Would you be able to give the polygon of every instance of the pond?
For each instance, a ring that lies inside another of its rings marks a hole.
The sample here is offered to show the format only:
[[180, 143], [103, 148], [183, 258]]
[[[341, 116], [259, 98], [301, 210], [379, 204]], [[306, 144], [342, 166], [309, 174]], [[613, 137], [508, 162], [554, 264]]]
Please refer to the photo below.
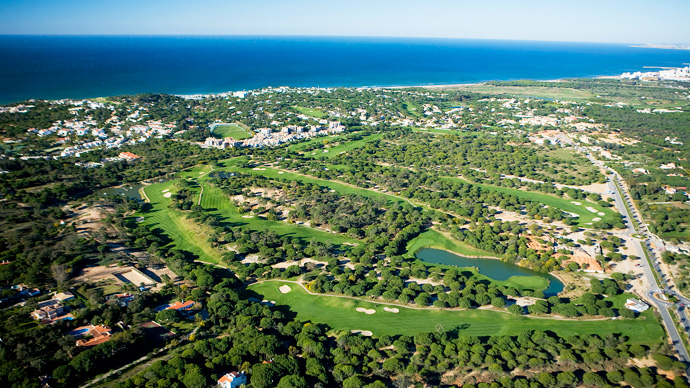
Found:
[[145, 186], [142, 184], [128, 184], [120, 186], [108, 188], [100, 190], [97, 193], [98, 196], [110, 195], [125, 196], [137, 200], [141, 201], [142, 198], [139, 192], [140, 187], [141, 188]]
[[504, 281], [513, 276], [537, 276], [542, 277], [549, 281], [549, 286], [542, 291], [546, 297], [553, 296], [563, 291], [564, 287], [563, 283], [555, 277], [549, 274], [541, 273], [496, 259], [463, 257], [448, 251], [430, 248], [423, 248], [417, 253], [416, 257], [424, 262], [461, 267], [474, 267], [478, 269], [480, 273], [495, 280]]

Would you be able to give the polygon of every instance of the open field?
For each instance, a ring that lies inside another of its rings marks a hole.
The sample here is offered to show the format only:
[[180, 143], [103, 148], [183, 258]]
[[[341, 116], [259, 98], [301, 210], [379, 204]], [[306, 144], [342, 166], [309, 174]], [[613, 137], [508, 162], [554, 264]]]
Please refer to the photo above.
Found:
[[322, 111], [318, 109], [309, 108], [305, 107], [298, 106], [294, 106], [294, 109], [305, 115], [313, 117], [319, 119], [324, 117], [328, 115]]
[[255, 134], [248, 131], [236, 124], [223, 124], [221, 125], [216, 125], [211, 134], [215, 137], [220, 138], [225, 138], [229, 137], [234, 139], [239, 140], [250, 138]]
[[[584, 200], [574, 200], [567, 197], [559, 197], [541, 192], [524, 190], [471, 182], [461, 178], [449, 177], [443, 177], [447, 179], [457, 180], [490, 190], [510, 194], [536, 202], [568, 212], [578, 214], [579, 218], [578, 225], [583, 226], [593, 222], [593, 219], [598, 217], [604, 220], [615, 219], [616, 212], [609, 208], [604, 208], [596, 203]], [[596, 212], [585, 209], [588, 207], [594, 208]], [[581, 202], [580, 206], [571, 202]], [[604, 215], [597, 215], [602, 211]]]
[[[277, 306], [287, 308], [296, 314], [296, 319], [326, 324], [335, 330], [371, 330], [375, 336], [388, 335], [413, 335], [420, 332], [433, 332], [440, 323], [446, 330], [459, 329], [460, 336], [518, 335], [522, 330], [548, 330], [556, 332], [562, 336], [585, 334], [596, 334], [621, 333], [629, 337], [631, 342], [656, 343], [664, 336], [663, 329], [651, 314], [634, 320], [608, 320], [588, 321], [545, 319], [519, 317], [506, 313], [483, 310], [464, 310], [412, 309], [399, 306], [399, 313], [392, 313], [382, 310], [387, 305], [367, 302], [360, 300], [324, 295], [310, 295], [299, 285], [284, 281], [268, 281], [249, 286], [248, 291], [260, 294], [260, 298], [276, 301]], [[293, 291], [284, 294], [279, 291], [279, 286], [289, 284]], [[372, 309], [376, 311], [373, 315], [357, 312], [356, 308]]]

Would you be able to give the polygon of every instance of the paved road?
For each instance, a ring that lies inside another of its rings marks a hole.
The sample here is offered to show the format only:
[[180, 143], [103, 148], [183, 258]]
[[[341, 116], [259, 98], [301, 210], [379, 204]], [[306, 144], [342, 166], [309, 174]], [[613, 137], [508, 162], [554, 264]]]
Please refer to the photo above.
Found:
[[[650, 240], [654, 238], [642, 221], [629, 195], [626, 191], [621, 192], [618, 187], [625, 188], [620, 176], [614, 172], [608, 176], [608, 185], [617, 207], [623, 215], [627, 229], [624, 233], [629, 239], [637, 255], [641, 260], [641, 267], [650, 287], [645, 293], [644, 297], [657, 307], [679, 359], [684, 362], [690, 362], [690, 357], [670, 314], [669, 309], [674, 310], [680, 318], [682, 327], [687, 327], [688, 322], [685, 309], [681, 303], [676, 304], [663, 302], [653, 297], [652, 293], [661, 290], [671, 294], [677, 294], [668, 288], [668, 284], [665, 280], [667, 275], [662, 271], [659, 265], [661, 258], [651, 247]], [[631, 236], [638, 233], [633, 223], [633, 217], [640, 226], [640, 232], [645, 238], [642, 242], [637, 238]], [[652, 271], [656, 272], [662, 284], [658, 283]], [[633, 209], [632, 219], [628, 212], [628, 208]], [[649, 253], [650, 261], [646, 259], [645, 250]], [[684, 304], [690, 302], [686, 300]], [[617, 187], [614, 182], [618, 183]]]

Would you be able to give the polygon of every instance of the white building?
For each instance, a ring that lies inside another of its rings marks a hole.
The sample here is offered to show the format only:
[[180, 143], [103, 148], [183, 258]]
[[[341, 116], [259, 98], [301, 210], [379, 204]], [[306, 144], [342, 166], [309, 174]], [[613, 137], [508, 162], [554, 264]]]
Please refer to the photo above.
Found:
[[227, 373], [218, 380], [218, 387], [225, 388], [234, 388], [239, 387], [247, 383], [247, 378], [244, 372], [231, 372]]
[[626, 302], [625, 307], [629, 309], [630, 310], [640, 313], [648, 309], [649, 307], [647, 304], [635, 298], [628, 298]]

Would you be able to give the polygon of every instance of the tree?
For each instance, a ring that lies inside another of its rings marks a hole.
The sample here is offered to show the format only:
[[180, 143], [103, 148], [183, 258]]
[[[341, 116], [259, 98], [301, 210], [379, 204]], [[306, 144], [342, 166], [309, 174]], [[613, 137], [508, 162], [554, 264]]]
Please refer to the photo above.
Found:
[[303, 377], [295, 375], [288, 375], [281, 378], [276, 388], [307, 388], [307, 382]]
[[360, 388], [364, 387], [364, 383], [359, 376], [355, 375], [348, 378], [343, 381], [343, 388]]
[[508, 309], [509, 312], [515, 315], [522, 315], [524, 312], [524, 310], [522, 306], [516, 304], [512, 304]]
[[587, 372], [583, 374], [582, 380], [584, 385], [594, 387], [600, 387], [605, 385], [605, 382], [603, 378], [596, 373], [591, 372]]
[[190, 372], [189, 371], [185, 373], [184, 377], [182, 379], [183, 384], [188, 388], [203, 388], [208, 386], [207, 380], [206, 376], [202, 374], [199, 370], [194, 370]]

